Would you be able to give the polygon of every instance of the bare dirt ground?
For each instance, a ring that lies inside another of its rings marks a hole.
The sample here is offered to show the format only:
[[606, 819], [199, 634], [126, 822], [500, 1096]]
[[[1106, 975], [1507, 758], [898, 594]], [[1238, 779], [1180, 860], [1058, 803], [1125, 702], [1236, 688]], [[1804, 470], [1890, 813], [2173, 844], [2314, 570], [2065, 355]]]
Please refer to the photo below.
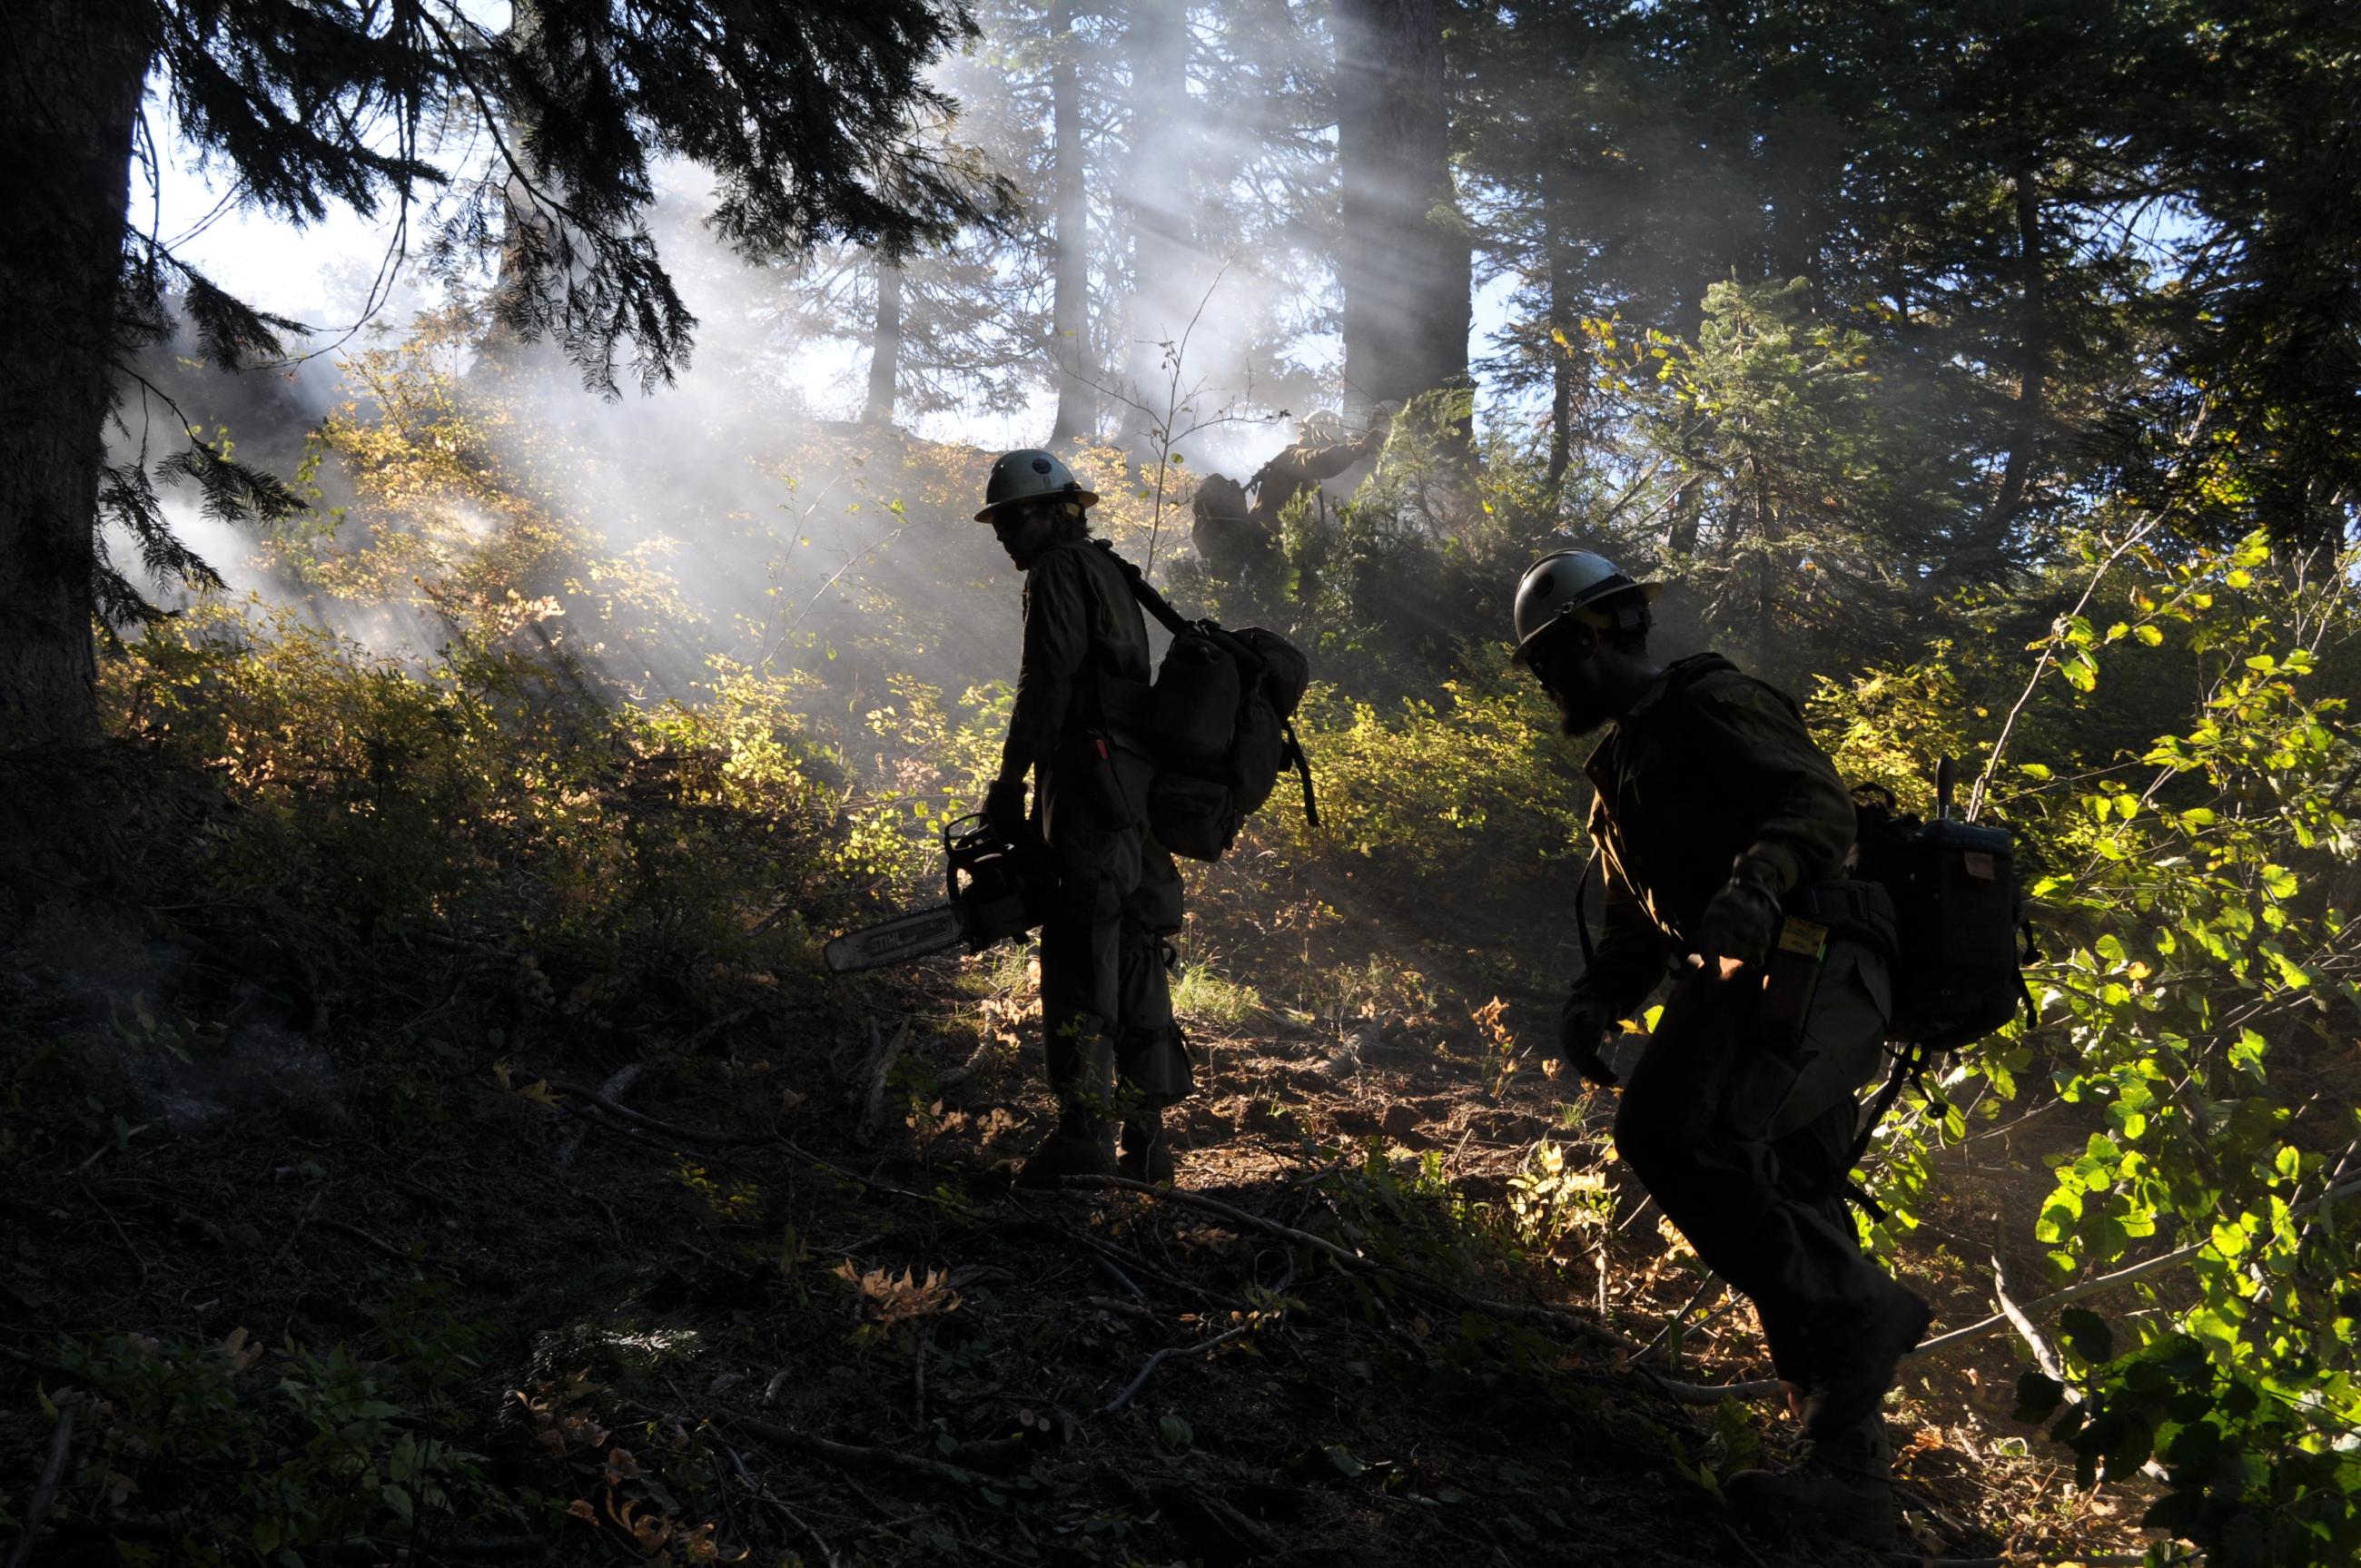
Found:
[[[1748, 1310], [1702, 1278], [1600, 1157], [1611, 1106], [1490, 1055], [1504, 1023], [1449, 1008], [1330, 1018], [1270, 1011], [1198, 1029], [1204, 1091], [1179, 1112], [1179, 1190], [1017, 1193], [1007, 1175], [1050, 1115], [1028, 1056], [1021, 971], [971, 959], [805, 999], [762, 993], [703, 1031], [614, 1059], [587, 1059], [555, 1022], [508, 1041], [385, 1050], [382, 1019], [317, 1032], [257, 1006], [221, 1038], [137, 1010], [29, 947], [6, 964], [0, 1318], [0, 1533], [22, 1562], [1005, 1563], [1773, 1563], [1871, 1560], [1827, 1543], [1744, 1537], [1717, 1501], [1716, 1476], [1792, 1445], [1793, 1425], [1764, 1404], [1702, 1404], [1665, 1387], [1767, 1377]], [[2086, 1495], [2004, 1411], [2015, 1359], [1995, 1339], [1911, 1371], [1893, 1410], [1912, 1553], [1946, 1560], [2124, 1546], [2114, 1501]], [[1985, 1315], [1971, 1242], [2002, 1186], [2038, 1162], [1987, 1146], [1964, 1157], [1959, 1193], [1907, 1271], [1936, 1292], [1944, 1327]], [[1660, 1332], [1695, 1298], [1686, 1332]]]

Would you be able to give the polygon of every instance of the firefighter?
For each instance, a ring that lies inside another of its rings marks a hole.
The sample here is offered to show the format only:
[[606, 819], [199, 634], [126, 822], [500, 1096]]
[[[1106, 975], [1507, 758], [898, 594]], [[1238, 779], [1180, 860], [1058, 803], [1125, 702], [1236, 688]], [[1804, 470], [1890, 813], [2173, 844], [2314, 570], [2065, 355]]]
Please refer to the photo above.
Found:
[[[987, 523], [1025, 578], [1021, 667], [999, 771], [984, 799], [986, 819], [1014, 842], [1038, 830], [1056, 874], [1056, 891], [1040, 932], [1040, 985], [1049, 1082], [1060, 1106], [1056, 1127], [1018, 1169], [1019, 1186], [1052, 1188], [1062, 1176], [1120, 1174], [1152, 1182], [1171, 1179], [1172, 1156], [1160, 1113], [1193, 1088], [1191, 1063], [1170, 1010], [1167, 939], [1181, 927], [1181, 888], [1176, 866], [1145, 825], [1145, 805], [1154, 769], [1141, 734], [1150, 676], [1148, 639], [1122, 563], [1087, 533], [1087, 509], [1098, 499], [1049, 452], [1012, 451], [995, 461], [976, 521]], [[1035, 786], [1027, 817], [1027, 775]], [[1120, 1156], [1111, 1131], [1121, 1123]]]
[[1385, 403], [1374, 410], [1370, 427], [1357, 438], [1346, 438], [1341, 419], [1323, 410], [1306, 417], [1297, 440], [1258, 468], [1245, 487], [1254, 497], [1249, 521], [1256, 536], [1273, 541], [1279, 536], [1280, 513], [1296, 499], [1362, 461], [1374, 459], [1383, 447], [1398, 404]]
[[1891, 1004], [1892, 903], [1878, 885], [1842, 879], [1856, 825], [1850, 795], [1788, 697], [1708, 652], [1659, 667], [1646, 647], [1657, 585], [1636, 582], [1597, 554], [1565, 550], [1538, 561], [1520, 581], [1514, 609], [1518, 659], [1540, 679], [1571, 736], [1606, 729], [1585, 770], [1598, 791], [1588, 824], [1604, 884], [1604, 933], [1562, 1008], [1560, 1048], [1576, 1071], [1604, 1087], [1618, 1081], [1601, 1052], [1609, 1033], [1669, 980], [1664, 1013], [1622, 1091], [1614, 1128], [1617, 1150], [1709, 1268], [1752, 1299], [1809, 1452], [1793, 1472], [1745, 1471], [1724, 1480], [1725, 1496], [1755, 1518], [1874, 1544], [1891, 1538], [1895, 1522], [1881, 1407], [1901, 1357], [1916, 1344], [1930, 1320], [1927, 1304], [1861, 1255], [1843, 1199], [1858, 1114], [1855, 1092], [1878, 1074]]

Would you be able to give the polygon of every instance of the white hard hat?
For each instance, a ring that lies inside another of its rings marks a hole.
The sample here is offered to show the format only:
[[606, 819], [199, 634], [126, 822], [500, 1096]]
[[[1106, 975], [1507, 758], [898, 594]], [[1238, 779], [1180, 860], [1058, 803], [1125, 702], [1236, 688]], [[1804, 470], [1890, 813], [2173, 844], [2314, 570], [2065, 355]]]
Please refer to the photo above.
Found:
[[[1574, 616], [1603, 630], [1620, 626], [1643, 628], [1648, 624], [1647, 604], [1662, 590], [1660, 583], [1636, 582], [1608, 558], [1584, 550], [1562, 550], [1541, 558], [1522, 575], [1516, 593], [1513, 614], [1520, 659], [1529, 663], [1541, 637], [1565, 617]], [[1593, 607], [1628, 593], [1632, 600], [1611, 612]]]
[[996, 460], [988, 477], [984, 506], [973, 515], [976, 521], [989, 523], [994, 513], [1004, 507], [1045, 498], [1063, 496], [1084, 507], [1097, 503], [1098, 496], [1081, 483], [1061, 460], [1041, 449], [1021, 449], [1006, 453]]

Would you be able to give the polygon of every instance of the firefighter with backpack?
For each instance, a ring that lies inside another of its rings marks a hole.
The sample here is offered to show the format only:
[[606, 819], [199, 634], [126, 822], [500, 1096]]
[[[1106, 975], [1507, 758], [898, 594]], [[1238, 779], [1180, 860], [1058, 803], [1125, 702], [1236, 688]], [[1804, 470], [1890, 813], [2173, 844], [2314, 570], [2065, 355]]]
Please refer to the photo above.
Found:
[[[1019, 1186], [1049, 1189], [1067, 1175], [1121, 1175], [1148, 1181], [1170, 1180], [1173, 1163], [1160, 1113], [1192, 1091], [1192, 1069], [1169, 1000], [1166, 940], [1182, 926], [1181, 883], [1172, 859], [1147, 825], [1147, 798], [1157, 770], [1148, 751], [1150, 646], [1123, 561], [1088, 537], [1087, 510], [1098, 499], [1052, 454], [1026, 448], [996, 460], [976, 521], [987, 523], [1025, 578], [1021, 664], [998, 776], [986, 794], [983, 815], [1005, 838], [1020, 843], [1038, 831], [1056, 877], [1040, 931], [1040, 983], [1049, 1081], [1060, 1107], [1055, 1128], [1017, 1171]], [[1027, 815], [1027, 775], [1035, 786]]]
[[1793, 1472], [1742, 1471], [1723, 1480], [1724, 1495], [1756, 1519], [1879, 1544], [1896, 1529], [1881, 1403], [1930, 1320], [1927, 1306], [1861, 1254], [1843, 1197], [1856, 1146], [1857, 1091], [1879, 1075], [1893, 1003], [1894, 906], [1881, 885], [1844, 879], [1857, 825], [1852, 799], [1788, 697], [1708, 652], [1659, 667], [1646, 647], [1655, 590], [1588, 551], [1561, 551], [1536, 563], [1520, 581], [1514, 609], [1518, 659], [1541, 681], [1571, 736], [1606, 729], [1585, 770], [1598, 790], [1589, 825], [1604, 884], [1604, 932], [1562, 1008], [1561, 1050], [1576, 1072], [1605, 1086], [1619, 1081], [1602, 1053], [1611, 1033], [1669, 981], [1663, 1014], [1621, 1095], [1614, 1129], [1618, 1151], [1707, 1266], [1753, 1301], [1809, 1454]]

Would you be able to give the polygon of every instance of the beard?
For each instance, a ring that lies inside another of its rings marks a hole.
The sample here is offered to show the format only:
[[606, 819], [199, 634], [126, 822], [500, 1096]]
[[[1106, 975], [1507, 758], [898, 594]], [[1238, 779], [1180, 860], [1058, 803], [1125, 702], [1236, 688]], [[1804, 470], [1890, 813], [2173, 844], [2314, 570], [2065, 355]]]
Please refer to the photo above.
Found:
[[1596, 698], [1584, 695], [1571, 695], [1552, 691], [1550, 695], [1560, 714], [1562, 733], [1570, 738], [1578, 738], [1598, 729], [1614, 717]]

